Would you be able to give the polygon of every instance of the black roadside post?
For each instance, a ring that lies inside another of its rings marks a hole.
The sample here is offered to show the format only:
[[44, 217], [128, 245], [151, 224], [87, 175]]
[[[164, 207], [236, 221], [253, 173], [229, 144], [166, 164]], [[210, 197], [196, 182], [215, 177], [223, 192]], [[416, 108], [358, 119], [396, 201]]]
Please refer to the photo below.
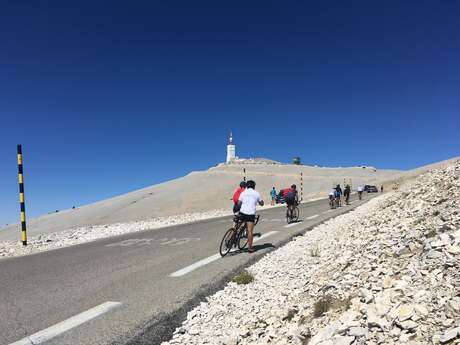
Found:
[[23, 246], [27, 246], [26, 220], [25, 209], [24, 186], [23, 168], [22, 149], [22, 145], [17, 145], [17, 149], [18, 171], [19, 191], [20, 205], [20, 209], [21, 231], [22, 242]]
[[243, 181], [246, 181], [246, 170], [247, 169], [243, 168], [243, 173], [244, 177], [243, 175]]

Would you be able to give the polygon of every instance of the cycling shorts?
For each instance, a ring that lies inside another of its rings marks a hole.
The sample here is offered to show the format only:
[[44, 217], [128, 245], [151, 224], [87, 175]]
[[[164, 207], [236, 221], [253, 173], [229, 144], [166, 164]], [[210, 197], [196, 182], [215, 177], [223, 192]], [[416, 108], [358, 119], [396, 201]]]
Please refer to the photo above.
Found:
[[244, 222], [248, 222], [255, 223], [255, 215], [247, 215], [243, 213], [240, 213], [239, 215], [239, 219]]
[[296, 200], [294, 199], [286, 199], [285, 201], [288, 206], [296, 205]]

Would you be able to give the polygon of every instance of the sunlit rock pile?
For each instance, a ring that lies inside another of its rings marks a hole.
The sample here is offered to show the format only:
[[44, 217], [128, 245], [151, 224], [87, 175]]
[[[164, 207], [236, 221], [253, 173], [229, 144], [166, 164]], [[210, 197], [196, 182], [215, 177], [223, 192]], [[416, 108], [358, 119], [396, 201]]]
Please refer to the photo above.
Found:
[[460, 344], [460, 160], [448, 167], [426, 173], [399, 191], [379, 197], [349, 213], [332, 219], [270, 254], [248, 269], [254, 276], [254, 281], [246, 285], [228, 284], [226, 288], [210, 297], [189, 313], [182, 327], [178, 328], [168, 344], [288, 344], [330, 345], [369, 344]]

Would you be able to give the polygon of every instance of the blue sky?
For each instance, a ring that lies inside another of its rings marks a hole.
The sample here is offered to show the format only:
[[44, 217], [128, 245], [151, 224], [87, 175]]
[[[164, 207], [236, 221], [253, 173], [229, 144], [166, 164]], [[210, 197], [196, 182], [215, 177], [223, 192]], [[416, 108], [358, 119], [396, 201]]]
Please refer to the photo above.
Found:
[[460, 55], [460, 6], [457, 1], [349, 1], [302, 2], [298, 1], [189, 1], [79, 2], [45, 1], [35, 2], [3, 1], [0, 16], [0, 224], [18, 221], [16, 144], [22, 143], [24, 152], [26, 200], [29, 217], [95, 201], [184, 175], [193, 170], [205, 169], [225, 160], [226, 134], [233, 129], [239, 156], [261, 156], [287, 162], [298, 154], [306, 164], [341, 166], [368, 164], [381, 168], [407, 169], [459, 155]]

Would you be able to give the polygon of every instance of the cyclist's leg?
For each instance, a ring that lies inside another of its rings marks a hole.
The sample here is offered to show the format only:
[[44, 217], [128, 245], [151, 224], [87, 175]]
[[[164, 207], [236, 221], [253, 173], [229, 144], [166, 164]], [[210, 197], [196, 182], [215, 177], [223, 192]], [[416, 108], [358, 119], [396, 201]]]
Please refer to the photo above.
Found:
[[289, 218], [290, 220], [292, 217], [292, 204], [289, 203], [287, 207], [287, 215]]
[[246, 222], [247, 229], [248, 243], [248, 250], [251, 251], [253, 250], [253, 236], [254, 222]]

